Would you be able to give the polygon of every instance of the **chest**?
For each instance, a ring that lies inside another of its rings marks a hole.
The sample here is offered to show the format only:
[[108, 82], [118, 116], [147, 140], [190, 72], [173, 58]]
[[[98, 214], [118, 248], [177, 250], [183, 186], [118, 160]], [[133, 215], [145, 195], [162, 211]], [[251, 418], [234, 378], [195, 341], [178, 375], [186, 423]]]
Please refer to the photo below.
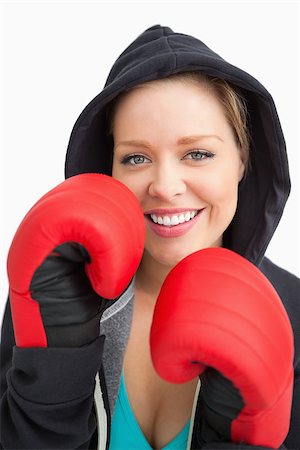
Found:
[[134, 310], [131, 332], [125, 354], [124, 365], [125, 380], [126, 388], [130, 404], [136, 419], [144, 435], [151, 446], [156, 449], [162, 448], [175, 438], [191, 418], [192, 408], [198, 379], [192, 380], [191, 382], [179, 385], [169, 383], [161, 379], [156, 373], [152, 363], [150, 351], [149, 336], [152, 319], [152, 312], [137, 307]]

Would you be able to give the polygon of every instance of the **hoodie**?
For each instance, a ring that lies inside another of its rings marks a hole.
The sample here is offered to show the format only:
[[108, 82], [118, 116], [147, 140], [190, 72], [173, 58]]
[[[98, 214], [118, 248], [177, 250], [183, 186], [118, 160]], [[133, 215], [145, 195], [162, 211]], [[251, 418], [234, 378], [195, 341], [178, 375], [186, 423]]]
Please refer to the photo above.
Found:
[[[103, 89], [84, 109], [77, 119], [71, 134], [66, 156], [65, 173], [66, 178], [82, 173], [95, 172], [111, 175], [113, 141], [107, 134], [106, 106], [121, 93], [141, 83], [166, 77], [179, 72], [200, 71], [212, 76], [224, 79], [240, 90], [247, 104], [249, 128], [251, 136], [250, 155], [250, 169], [239, 186], [238, 206], [234, 217], [224, 236], [224, 246], [240, 254], [259, 267], [276, 289], [289, 315], [295, 338], [295, 381], [290, 430], [282, 448], [291, 449], [300, 449], [300, 309], [298, 278], [277, 266], [264, 256], [267, 247], [281, 218], [290, 190], [290, 182], [285, 142], [274, 102], [270, 94], [255, 78], [226, 61], [196, 38], [156, 25], [143, 32], [126, 48], [113, 65]], [[4, 448], [41, 448], [45, 449], [56, 448], [108, 448], [111, 418], [119, 388], [123, 357], [130, 330], [134, 292], [132, 283], [124, 294], [105, 311], [100, 324], [101, 336], [90, 345], [82, 348], [66, 349], [22, 349], [15, 346], [9, 303], [6, 308], [2, 330], [2, 372], [1, 377], [2, 399], [2, 426], [1, 443]], [[200, 418], [197, 414], [193, 417], [189, 445], [190, 449], [245, 449], [258, 448], [243, 444], [223, 443], [208, 443], [200, 446], [197, 436]]]

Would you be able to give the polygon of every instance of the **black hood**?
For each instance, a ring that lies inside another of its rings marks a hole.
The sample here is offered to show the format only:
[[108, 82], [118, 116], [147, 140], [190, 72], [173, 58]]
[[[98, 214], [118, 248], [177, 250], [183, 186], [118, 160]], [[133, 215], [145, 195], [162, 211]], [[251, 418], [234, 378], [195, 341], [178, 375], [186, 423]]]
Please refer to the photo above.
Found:
[[146, 30], [120, 55], [111, 70], [103, 90], [86, 107], [77, 120], [72, 131], [66, 157], [65, 174], [67, 178], [80, 173], [95, 172], [111, 174], [112, 143], [106, 136], [106, 120], [105, 107], [114, 98], [124, 90], [149, 80], [164, 78], [174, 73], [190, 71], [200, 71], [212, 76], [219, 77], [240, 88], [245, 98], [248, 108], [251, 139], [250, 157], [251, 167], [239, 187], [239, 201], [235, 216], [224, 236], [224, 245], [244, 256], [255, 264], [259, 264], [281, 217], [290, 189], [290, 183], [287, 158], [284, 138], [274, 103], [270, 94], [255, 78], [227, 62], [197, 39], [190, 36], [173, 32], [170, 28], [157, 25]]

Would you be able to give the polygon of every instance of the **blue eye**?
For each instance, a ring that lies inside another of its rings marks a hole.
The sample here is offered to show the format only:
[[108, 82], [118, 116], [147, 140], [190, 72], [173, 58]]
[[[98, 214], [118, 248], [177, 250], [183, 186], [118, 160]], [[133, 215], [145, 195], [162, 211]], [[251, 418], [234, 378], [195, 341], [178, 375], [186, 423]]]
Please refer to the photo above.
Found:
[[186, 159], [189, 159], [195, 161], [201, 161], [205, 159], [214, 157], [215, 156], [212, 152], [199, 150], [195, 150], [195, 151], [190, 152], [186, 155], [185, 156]]
[[134, 154], [132, 155], [128, 155], [123, 157], [121, 161], [122, 164], [126, 165], [140, 165], [150, 161], [149, 160], [149, 159], [142, 155], [138, 154]]

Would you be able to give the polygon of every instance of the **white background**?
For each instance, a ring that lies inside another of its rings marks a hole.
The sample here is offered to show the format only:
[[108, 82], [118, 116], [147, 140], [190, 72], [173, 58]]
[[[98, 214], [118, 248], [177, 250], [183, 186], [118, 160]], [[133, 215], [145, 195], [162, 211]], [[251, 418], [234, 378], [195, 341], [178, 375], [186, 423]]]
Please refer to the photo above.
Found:
[[230, 62], [247, 71], [260, 80], [272, 94], [275, 100], [285, 136], [289, 155], [292, 184], [292, 192], [282, 220], [267, 251], [267, 255], [276, 263], [299, 276], [299, 35], [299, 2], [194, 1], [139, 2], [65, 1], [42, 2], [11, 1], [1, 2], [2, 55], [1, 146], [1, 210], [0, 249], [1, 263], [0, 318], [7, 295], [6, 260], [9, 245], [19, 223], [27, 211], [39, 197], [63, 180], [65, 152], [72, 127], [81, 110], [102, 88], [111, 65], [128, 44], [147, 28], [155, 24], [168, 25], [176, 31], [194, 35]]

